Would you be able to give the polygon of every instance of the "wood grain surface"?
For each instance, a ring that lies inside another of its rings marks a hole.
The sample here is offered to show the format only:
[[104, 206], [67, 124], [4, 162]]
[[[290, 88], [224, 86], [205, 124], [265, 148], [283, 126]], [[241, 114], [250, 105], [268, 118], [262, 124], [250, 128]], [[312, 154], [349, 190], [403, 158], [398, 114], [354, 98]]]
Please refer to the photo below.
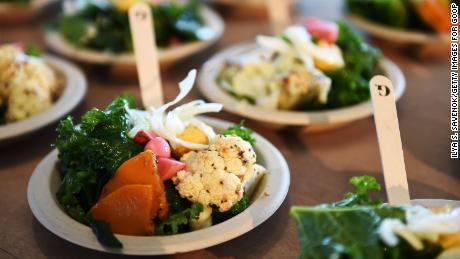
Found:
[[[299, 251], [294, 221], [289, 218], [288, 211], [292, 205], [311, 205], [338, 200], [349, 189], [348, 180], [351, 176], [365, 174], [375, 175], [383, 185], [383, 179], [373, 118], [368, 118], [356, 122], [340, 129], [325, 133], [305, 135], [291, 129], [276, 131], [252, 121], [247, 122], [248, 126], [266, 137], [283, 153], [289, 164], [291, 172], [291, 185], [287, 198], [279, 210], [267, 221], [252, 231], [231, 241], [206, 249], [184, 254], [172, 255], [168, 258], [295, 258]], [[399, 65], [406, 76], [407, 90], [397, 106], [403, 147], [412, 198], [435, 198], [460, 199], [460, 173], [459, 160], [449, 160], [450, 145], [449, 140], [449, 69], [448, 56], [438, 60], [416, 59], [413, 51], [401, 51], [389, 43], [376, 42], [385, 54]], [[59, 238], [42, 227], [34, 218], [29, 209], [26, 198], [26, 192], [28, 180], [37, 163], [51, 150], [55, 137], [56, 123], [26, 138], [8, 146], [0, 147], [0, 258], [122, 258], [79, 247]], [[269, 22], [260, 15], [227, 16], [236, 13], [224, 8], [222, 12], [226, 17], [226, 32], [220, 42], [215, 46], [182, 62], [161, 70], [166, 101], [177, 95], [177, 84], [191, 68], [197, 68], [216, 51], [232, 44], [253, 39], [256, 34], [270, 32]], [[76, 117], [92, 107], [105, 107], [114, 96], [126, 91], [135, 95], [140, 105], [139, 91], [134, 78], [121, 80], [108, 77], [106, 68], [85, 66], [89, 81], [89, 90], [84, 102], [71, 114]], [[36, 22], [17, 26], [0, 27], [0, 42], [20, 41], [42, 43], [42, 23]], [[341, 18], [341, 1], [306, 0], [296, 8], [297, 17], [311, 15], [332, 19]], [[238, 123], [242, 118], [223, 112], [217, 117]], [[200, 98], [200, 94], [195, 87], [188, 99]]]

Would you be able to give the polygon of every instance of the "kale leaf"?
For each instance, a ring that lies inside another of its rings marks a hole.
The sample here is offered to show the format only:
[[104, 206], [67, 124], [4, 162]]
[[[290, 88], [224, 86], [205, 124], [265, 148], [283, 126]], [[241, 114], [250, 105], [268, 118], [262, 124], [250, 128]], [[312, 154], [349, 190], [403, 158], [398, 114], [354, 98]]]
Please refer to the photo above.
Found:
[[[71, 43], [77, 46], [104, 51], [109, 51], [114, 53], [129, 52], [133, 50], [128, 14], [111, 5], [101, 6], [89, 3], [82, 9], [76, 13], [63, 16], [54, 22], [54, 26], [61, 35]], [[196, 1], [191, 1], [187, 4], [167, 3], [152, 6], [152, 11], [155, 21], [154, 26], [156, 42], [159, 47], [167, 47], [175, 43], [188, 42], [198, 40], [198, 30], [204, 26], [204, 22], [199, 9], [199, 3]]]
[[367, 206], [378, 205], [382, 204], [382, 201], [378, 199], [374, 199], [368, 195], [368, 191], [373, 190], [377, 190], [377, 191], [381, 190], [381, 187], [374, 177], [370, 176], [355, 176], [350, 179], [350, 183], [355, 187], [355, 192], [350, 192], [345, 195], [342, 200], [326, 206], [335, 207], [344, 207]]
[[366, 43], [343, 22], [337, 22], [339, 29], [339, 34], [336, 43], [342, 51], [345, 63], [345, 67], [341, 69], [325, 73], [329, 77], [332, 79], [332, 85], [328, 97], [327, 108], [334, 108], [347, 106], [361, 102], [370, 99], [369, 82], [375, 71], [378, 61], [381, 56], [379, 50]]
[[161, 235], [171, 235], [186, 232], [190, 230], [189, 223], [190, 219], [197, 218], [203, 210], [203, 205], [198, 203], [194, 204], [186, 199], [181, 197], [171, 180], [169, 180], [164, 182], [167, 201], [169, 213], [168, 218], [162, 221], [155, 220], [155, 224], [157, 228], [156, 232]]
[[214, 225], [220, 223], [229, 219], [239, 214], [249, 207], [250, 203], [250, 201], [248, 197], [247, 196], [243, 196], [236, 204], [234, 204], [230, 210], [225, 212], [219, 212], [218, 208], [213, 208], [212, 217], [213, 226]]
[[56, 196], [58, 201], [68, 215], [78, 221], [91, 227], [102, 245], [115, 247], [121, 247], [121, 243], [116, 238], [105, 223], [92, 219], [88, 212], [93, 205], [97, 202], [103, 187], [122, 163], [142, 151], [142, 147], [128, 137], [128, 132], [130, 128], [127, 110], [130, 104], [128, 99], [117, 97], [105, 110], [93, 109], [82, 115], [80, 126], [75, 126], [71, 117], [67, 117], [60, 122], [57, 130], [58, 134], [56, 145], [59, 152], [58, 168], [62, 181]]
[[232, 135], [240, 137], [244, 140], [248, 142], [254, 147], [256, 143], [255, 139], [252, 135], [253, 131], [250, 129], [244, 126], [244, 121], [243, 119], [240, 123], [229, 127], [223, 131], [222, 132], [223, 135]]
[[167, 218], [159, 223], [157, 229], [157, 233], [163, 235], [171, 235], [181, 233], [188, 231], [189, 227], [189, 221], [192, 219], [196, 219], [203, 210], [203, 205], [199, 203], [194, 203], [191, 207], [184, 210], [180, 212], [174, 214], [170, 214]]
[[76, 220], [85, 224], [89, 223], [86, 213], [97, 201], [103, 187], [122, 163], [140, 152], [143, 148], [126, 135], [130, 128], [128, 115], [126, 109], [129, 105], [127, 99], [117, 98], [103, 111], [96, 109], [92, 109], [82, 116], [80, 126], [74, 126], [72, 118], [68, 117], [60, 122], [57, 130], [58, 134], [56, 145], [59, 152], [59, 162], [58, 166], [62, 180], [61, 185], [56, 195], [59, 202], [66, 212]]

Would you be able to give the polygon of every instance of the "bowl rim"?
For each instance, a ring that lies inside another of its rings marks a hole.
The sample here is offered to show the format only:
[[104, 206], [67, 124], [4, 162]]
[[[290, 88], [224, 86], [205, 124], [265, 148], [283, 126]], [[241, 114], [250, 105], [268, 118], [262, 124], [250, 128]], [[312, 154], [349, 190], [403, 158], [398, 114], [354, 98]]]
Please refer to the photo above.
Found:
[[83, 99], [86, 94], [87, 88], [87, 82], [86, 78], [81, 70], [73, 64], [56, 56], [45, 54], [43, 56], [43, 60], [55, 68], [65, 76], [65, 83], [61, 94], [57, 100], [47, 109], [37, 114], [20, 121], [10, 123], [0, 126], [0, 142], [27, 134], [40, 129], [58, 120], [73, 110]]
[[[245, 211], [228, 220], [208, 228], [177, 235], [140, 237], [120, 235], [116, 235], [124, 245], [123, 249], [106, 248], [100, 245], [90, 228], [74, 220], [61, 209], [55, 199], [55, 195], [51, 190], [51, 176], [58, 177], [54, 168], [57, 161], [57, 149], [50, 152], [36, 167], [29, 181], [27, 194], [28, 204], [34, 216], [43, 226], [56, 235], [72, 243], [95, 250], [111, 253], [131, 255], [158, 255], [192, 251], [205, 248], [219, 244], [237, 237], [253, 229], [273, 215], [282, 204], [287, 195], [290, 182], [290, 176], [288, 164], [279, 150], [259, 134], [253, 133], [257, 143], [255, 148], [268, 171], [263, 188], [258, 190], [258, 196]], [[209, 117], [202, 117], [203, 121], [216, 128], [225, 128], [233, 124], [232, 123]]]
[[[231, 46], [219, 52], [204, 63], [198, 77], [198, 84], [200, 92], [209, 100], [215, 102], [223, 104], [226, 111], [255, 120], [265, 122], [276, 124], [298, 126], [308, 126], [345, 123], [368, 117], [373, 114], [373, 108], [371, 100], [366, 101], [346, 107], [321, 111], [299, 111], [273, 110], [255, 106], [238, 100], [233, 97], [220, 87], [216, 83], [215, 79], [222, 65], [228, 58], [253, 49], [258, 47], [255, 42], [246, 42]], [[379, 64], [380, 68], [383, 69], [386, 75], [393, 83], [395, 90], [395, 95], [396, 101], [400, 99], [404, 93], [406, 84], [404, 76], [402, 72], [396, 64], [386, 58], [382, 58]]]
[[[127, 65], [136, 65], [135, 57], [133, 53], [125, 52], [116, 54], [105, 51], [92, 50], [88, 48], [80, 47], [74, 45], [66, 40], [55, 30], [46, 30], [44, 33], [44, 40], [46, 45], [52, 50], [67, 57], [75, 60], [81, 62], [106, 65], [108, 64]], [[159, 49], [158, 53], [160, 62], [167, 63], [176, 61], [180, 59], [198, 52], [210, 46], [218, 41], [222, 36], [225, 28], [225, 24], [222, 17], [216, 12], [204, 4], [200, 4], [200, 12], [202, 13], [205, 24], [211, 28], [215, 32], [214, 36], [206, 40], [200, 40], [179, 45], [180, 46], [167, 48]]]
[[449, 43], [449, 34], [439, 34], [427, 32], [410, 30], [406, 30], [395, 28], [378, 23], [356, 14], [348, 13], [347, 16], [351, 23], [370, 34], [383, 39], [395, 42], [403, 43], [426, 44], [445, 44]]

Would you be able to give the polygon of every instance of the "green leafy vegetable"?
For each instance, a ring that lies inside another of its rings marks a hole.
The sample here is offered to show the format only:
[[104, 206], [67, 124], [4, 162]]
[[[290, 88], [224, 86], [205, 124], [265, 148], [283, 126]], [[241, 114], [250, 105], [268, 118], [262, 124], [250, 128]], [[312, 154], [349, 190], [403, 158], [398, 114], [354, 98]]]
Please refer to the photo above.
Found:
[[32, 44], [30, 44], [26, 46], [25, 53], [27, 55], [36, 57], [40, 57], [42, 53], [41, 49], [36, 45]]
[[409, 28], [421, 30], [425, 30], [427, 29], [426, 25], [422, 22], [417, 13], [410, 0], [372, 0], [368, 1], [356, 0], [347, 0], [346, 2], [348, 8], [352, 13], [371, 20], [388, 26], [402, 29]]
[[194, 203], [191, 207], [184, 210], [175, 214], [168, 216], [168, 218], [162, 221], [158, 224], [157, 233], [164, 235], [169, 235], [181, 233], [187, 231], [189, 222], [192, 219], [196, 219], [203, 210], [203, 205], [199, 203]]
[[378, 61], [381, 56], [379, 51], [365, 42], [343, 22], [337, 22], [339, 29], [339, 35], [336, 43], [342, 51], [345, 63], [345, 67], [335, 71], [327, 72], [326, 75], [332, 79], [332, 85], [328, 97], [327, 108], [334, 108], [352, 105], [370, 99], [370, 93], [368, 84], [375, 71]]
[[118, 248], [122, 248], [122, 244], [121, 243], [113, 234], [108, 223], [105, 222], [92, 219], [90, 222], [90, 226], [92, 229], [98, 240], [102, 245], [110, 247]]
[[256, 143], [255, 139], [252, 135], [252, 130], [244, 126], [244, 120], [243, 120], [238, 124], [234, 125], [228, 128], [223, 131], [222, 132], [223, 135], [232, 135], [241, 137], [244, 140], [248, 142], [254, 147]]
[[381, 187], [378, 183], [374, 177], [368, 176], [355, 176], [350, 179], [350, 183], [355, 187], [355, 192], [350, 192], [345, 195], [342, 200], [334, 203], [328, 206], [337, 207], [348, 207], [363, 206], [378, 205], [382, 204], [382, 201], [378, 199], [374, 199], [368, 195], [368, 191], [373, 190], [377, 190], [377, 191], [381, 189]]
[[165, 187], [166, 197], [168, 205], [169, 214], [168, 218], [162, 221], [156, 220], [157, 229], [157, 233], [163, 235], [169, 235], [181, 233], [186, 232], [190, 230], [189, 225], [190, 219], [197, 218], [199, 214], [203, 211], [203, 205], [199, 204], [194, 204], [186, 199], [181, 197], [171, 180], [167, 180], [169, 181], [164, 182]]
[[291, 216], [296, 220], [299, 238], [302, 250], [300, 258], [376, 258], [374, 259], [384, 258], [383, 254], [384, 252], [377, 231], [379, 225], [382, 219], [379, 215], [383, 213], [389, 216], [397, 218], [404, 218], [404, 213], [401, 209], [386, 207], [329, 208], [301, 207], [293, 207], [291, 210]]
[[[71, 43], [75, 45], [103, 51], [107, 50], [115, 53], [128, 52], [133, 50], [128, 16], [127, 12], [121, 11], [112, 5], [100, 6], [89, 3], [87, 6], [75, 14], [62, 16], [54, 25], [60, 34]], [[174, 44], [198, 40], [198, 30], [205, 26], [199, 11], [199, 3], [196, 1], [191, 1], [186, 4], [168, 3], [152, 6], [152, 11], [155, 21], [154, 25], [156, 42], [159, 47], [167, 47]]]
[[434, 258], [443, 250], [438, 244], [426, 243], [423, 250], [417, 251], [402, 239], [396, 247], [389, 247], [382, 242], [378, 233], [379, 226], [385, 218], [394, 218], [405, 222], [405, 213], [403, 208], [383, 204], [380, 200], [372, 199], [367, 192], [371, 190], [380, 190], [380, 186], [374, 178], [369, 176], [352, 177], [350, 182], [355, 188], [355, 192], [347, 193], [341, 201], [330, 204], [325, 204], [314, 207], [307, 207], [295, 206], [291, 208], [290, 214], [296, 221], [299, 240], [301, 244], [301, 251], [300, 258], [336, 258], [359, 259], [372, 258], [379, 259], [388, 258], [392, 259], [403, 258]]
[[128, 115], [126, 109], [129, 105], [128, 100], [118, 97], [105, 110], [93, 109], [82, 115], [80, 126], [75, 126], [71, 117], [62, 120], [59, 124], [56, 145], [59, 152], [59, 162], [58, 167], [62, 181], [56, 196], [59, 203], [72, 218], [84, 224], [94, 224], [88, 215], [88, 211], [97, 201], [103, 187], [122, 163], [142, 151], [142, 147], [129, 138], [127, 134], [130, 128]]
[[15, 4], [22, 5], [26, 5], [30, 3], [30, 0], [0, 0], [0, 3]]
[[232, 207], [229, 211], [225, 212], [219, 212], [217, 208], [213, 208], [212, 216], [212, 220], [213, 224], [217, 224], [227, 220], [239, 214], [249, 207], [250, 203], [249, 198], [245, 196], [243, 196], [236, 204], [232, 206]]

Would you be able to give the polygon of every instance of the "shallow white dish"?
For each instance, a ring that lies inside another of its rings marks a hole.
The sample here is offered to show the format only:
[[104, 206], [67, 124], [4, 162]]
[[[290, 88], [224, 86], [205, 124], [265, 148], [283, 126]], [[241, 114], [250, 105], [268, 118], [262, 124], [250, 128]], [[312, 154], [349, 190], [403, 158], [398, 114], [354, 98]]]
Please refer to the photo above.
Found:
[[[58, 173], [55, 168], [57, 160], [57, 150], [52, 151], [38, 164], [29, 181], [27, 194], [29, 206], [37, 220], [51, 232], [68, 241], [87, 248], [112, 253], [135, 255], [153, 255], [170, 254], [206, 248], [235, 238], [251, 230], [266, 220], [279, 208], [286, 196], [288, 191], [290, 180], [289, 168], [282, 154], [266, 139], [255, 133], [256, 145], [256, 151], [258, 155], [258, 162], [267, 168], [268, 173], [261, 182], [248, 208], [240, 214], [224, 222], [205, 229], [171, 236], [155, 236], [141, 237], [121, 235], [116, 235], [123, 244], [123, 249], [111, 249], [101, 246], [90, 228], [74, 220], [61, 209], [55, 198], [60, 182]], [[203, 118], [205, 122], [217, 129], [227, 128], [231, 123], [216, 119], [208, 118]]]
[[28, 134], [56, 121], [69, 113], [79, 104], [86, 94], [87, 86], [87, 81], [81, 70], [74, 65], [60, 58], [49, 55], [44, 55], [43, 59], [55, 69], [64, 76], [64, 83], [62, 93], [53, 105], [46, 110], [42, 112], [23, 120], [3, 125], [0, 126], [0, 144], [21, 136]]
[[33, 0], [28, 4], [24, 5], [18, 4], [4, 3], [0, 3], [0, 24], [24, 22], [31, 19], [35, 17], [40, 13], [42, 9], [49, 5], [58, 1], [59, 0]]
[[[362, 103], [343, 108], [321, 111], [300, 111], [272, 110], [252, 105], [246, 102], [242, 102], [238, 100], [219, 87], [215, 79], [216, 79], [222, 66], [229, 58], [243, 55], [257, 48], [256, 43], [242, 43], [223, 50], [214, 56], [203, 65], [198, 78], [199, 88], [202, 94], [211, 101], [223, 104], [225, 110], [248, 118], [280, 126], [308, 126], [308, 131], [320, 131], [336, 127], [352, 121], [367, 117], [373, 114], [373, 108], [370, 100]], [[392, 81], [395, 89], [395, 94], [397, 101], [401, 97], [405, 89], [405, 79], [400, 69], [392, 62], [384, 58], [379, 65], [384, 74]]]
[[415, 31], [403, 30], [394, 28], [377, 23], [356, 15], [350, 14], [349, 13], [348, 17], [351, 22], [357, 27], [363, 30], [376, 37], [392, 42], [412, 44], [418, 44], [422, 45], [429, 44], [448, 44], [450, 39], [448, 34], [442, 35], [434, 33]]
[[[115, 54], [108, 52], [99, 51], [82, 48], [73, 45], [66, 40], [57, 32], [47, 30], [44, 35], [44, 39], [47, 46], [54, 51], [69, 58], [82, 62], [94, 64], [116, 65], [127, 66], [135, 66], [135, 58], [133, 53], [127, 53]], [[205, 25], [209, 27], [213, 31], [213, 35], [208, 39], [189, 43], [185, 43], [178, 46], [163, 49], [159, 49], [159, 58], [161, 63], [171, 63], [193, 54], [208, 47], [217, 41], [222, 35], [224, 31], [224, 23], [222, 18], [214, 11], [203, 4], [200, 9], [204, 20]]]

